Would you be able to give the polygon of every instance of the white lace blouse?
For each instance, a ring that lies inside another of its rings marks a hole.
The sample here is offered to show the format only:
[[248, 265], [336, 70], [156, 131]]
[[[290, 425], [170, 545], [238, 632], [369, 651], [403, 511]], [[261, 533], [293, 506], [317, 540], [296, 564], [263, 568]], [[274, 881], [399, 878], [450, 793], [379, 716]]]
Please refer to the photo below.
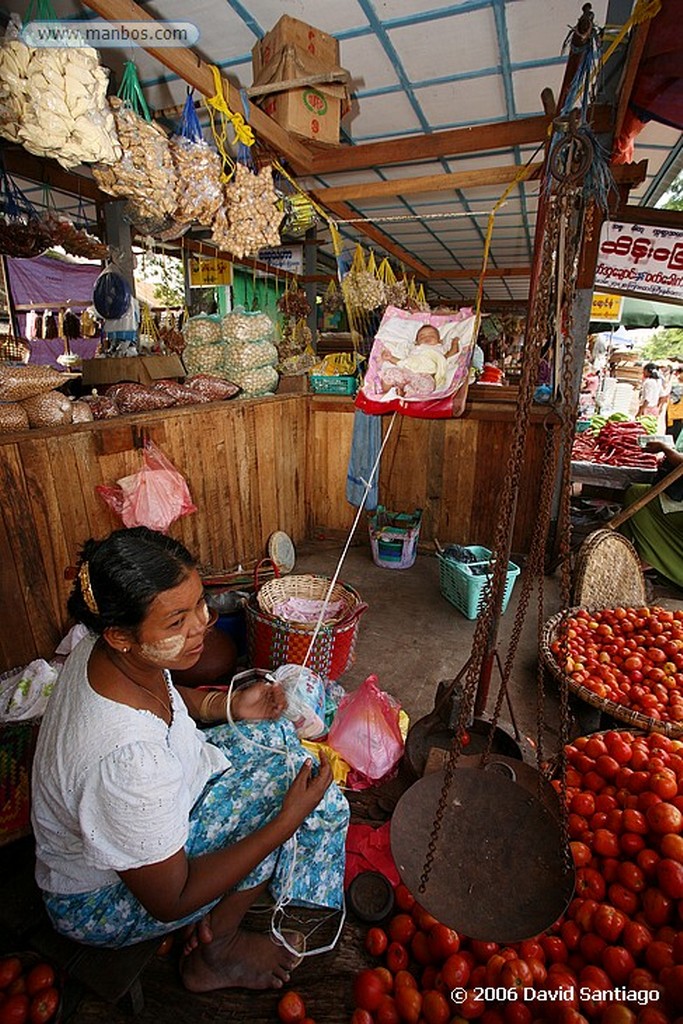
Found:
[[88, 683], [87, 664], [96, 638], [90, 635], [80, 642], [64, 665], [40, 727], [33, 768], [32, 791], [32, 822], [36, 840], [36, 879], [41, 889], [60, 894], [89, 892], [118, 881], [117, 872], [161, 861], [179, 850], [187, 840], [190, 811], [211, 775], [230, 767], [226, 758], [195, 726], [180, 695], [167, 678], [173, 713], [171, 726], [149, 711], [131, 708], [98, 694]]

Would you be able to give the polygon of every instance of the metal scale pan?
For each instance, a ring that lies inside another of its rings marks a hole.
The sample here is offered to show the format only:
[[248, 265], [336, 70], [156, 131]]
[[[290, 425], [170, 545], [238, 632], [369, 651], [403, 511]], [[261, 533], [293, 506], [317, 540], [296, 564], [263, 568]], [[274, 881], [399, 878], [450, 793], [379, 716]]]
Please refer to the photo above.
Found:
[[497, 771], [458, 767], [454, 772], [429, 879], [424, 893], [419, 891], [430, 836], [438, 807], [444, 778], [442, 771], [428, 774], [405, 792], [396, 806], [391, 823], [391, 850], [401, 878], [422, 906], [438, 920], [471, 938], [502, 943], [516, 942], [540, 934], [559, 919], [573, 896], [575, 874], [563, 855], [561, 833], [557, 815], [526, 788]]

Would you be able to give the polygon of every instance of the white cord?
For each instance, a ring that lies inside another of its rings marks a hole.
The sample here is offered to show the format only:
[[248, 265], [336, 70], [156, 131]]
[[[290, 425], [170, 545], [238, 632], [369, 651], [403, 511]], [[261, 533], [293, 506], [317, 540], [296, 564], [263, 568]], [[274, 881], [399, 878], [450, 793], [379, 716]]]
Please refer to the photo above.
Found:
[[358, 509], [325, 597], [306, 655], [302, 664], [306, 666], [310, 657], [323, 623], [325, 613], [338, 578], [345, 558], [347, 554], [360, 518], [363, 512], [366, 498], [371, 488], [380, 463], [381, 457], [390, 435], [398, 413], [394, 411], [385, 436], [370, 473], [368, 481], [363, 481], [365, 486], [362, 498], [359, 504]]

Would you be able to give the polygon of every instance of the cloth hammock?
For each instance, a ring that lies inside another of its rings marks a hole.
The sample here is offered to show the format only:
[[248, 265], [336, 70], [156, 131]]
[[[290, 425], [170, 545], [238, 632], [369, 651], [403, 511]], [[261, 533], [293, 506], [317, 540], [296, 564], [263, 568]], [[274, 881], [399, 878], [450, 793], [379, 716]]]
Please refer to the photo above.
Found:
[[[443, 315], [420, 311], [411, 312], [388, 305], [377, 331], [369, 357], [365, 378], [356, 398], [356, 407], [367, 413], [378, 414], [397, 411], [408, 416], [430, 418], [450, 418], [462, 414], [466, 398], [469, 370], [475, 342], [474, 333], [476, 318], [472, 309], [463, 309], [455, 313]], [[416, 340], [417, 333], [425, 324], [437, 329], [440, 340], [437, 344], [424, 344]]]

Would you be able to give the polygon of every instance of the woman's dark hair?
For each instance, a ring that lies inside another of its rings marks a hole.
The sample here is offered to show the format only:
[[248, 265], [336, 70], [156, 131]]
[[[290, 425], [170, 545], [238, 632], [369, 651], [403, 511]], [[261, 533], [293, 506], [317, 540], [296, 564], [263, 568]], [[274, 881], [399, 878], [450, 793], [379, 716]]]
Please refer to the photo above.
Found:
[[67, 605], [70, 614], [99, 635], [108, 627], [137, 628], [145, 618], [150, 605], [157, 595], [180, 584], [196, 565], [196, 561], [181, 543], [163, 534], [144, 527], [116, 530], [103, 540], [87, 540], [80, 554], [79, 572]]
[[658, 368], [655, 363], [646, 363], [643, 368], [644, 373], [649, 377], [656, 379], [660, 378], [660, 373]]

